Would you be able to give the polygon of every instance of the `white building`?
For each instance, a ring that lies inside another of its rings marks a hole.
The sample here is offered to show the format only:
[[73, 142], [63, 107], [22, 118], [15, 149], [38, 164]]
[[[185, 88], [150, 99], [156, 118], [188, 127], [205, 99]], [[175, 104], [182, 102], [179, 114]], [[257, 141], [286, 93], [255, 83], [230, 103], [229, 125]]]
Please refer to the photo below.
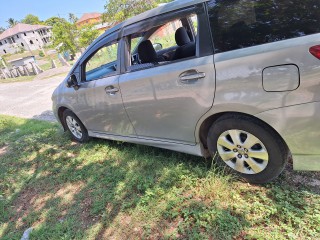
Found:
[[41, 25], [34, 25], [19, 23], [13, 27], [6, 30], [0, 35], [0, 55], [8, 54], [8, 53], [12, 54], [18, 52], [22, 50], [30, 51], [40, 49], [44, 46], [50, 43], [51, 39], [51, 28], [53, 27]]

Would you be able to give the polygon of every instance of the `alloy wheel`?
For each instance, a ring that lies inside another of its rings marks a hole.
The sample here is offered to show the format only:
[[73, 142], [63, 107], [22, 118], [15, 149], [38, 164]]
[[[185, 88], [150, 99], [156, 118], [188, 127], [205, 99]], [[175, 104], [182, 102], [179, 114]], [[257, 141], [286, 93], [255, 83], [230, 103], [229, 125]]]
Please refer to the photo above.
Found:
[[66, 117], [66, 122], [68, 127], [70, 131], [77, 139], [81, 139], [82, 137], [82, 132], [81, 128], [79, 124], [73, 117], [69, 116]]
[[269, 155], [267, 150], [261, 140], [260, 140], [252, 134], [241, 130], [232, 129], [224, 132], [219, 136], [217, 143], [217, 149], [220, 156], [225, 163], [230, 167], [236, 171], [245, 174], [256, 174], [262, 172], [267, 167], [269, 159]]

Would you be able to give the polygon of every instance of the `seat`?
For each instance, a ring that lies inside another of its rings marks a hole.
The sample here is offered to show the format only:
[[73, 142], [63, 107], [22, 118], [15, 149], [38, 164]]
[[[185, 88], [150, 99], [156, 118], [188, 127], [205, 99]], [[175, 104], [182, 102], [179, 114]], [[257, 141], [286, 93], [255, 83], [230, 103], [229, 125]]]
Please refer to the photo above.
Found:
[[189, 36], [185, 28], [183, 27], [181, 27], [176, 30], [175, 37], [176, 42], [179, 47], [177, 48], [173, 57], [172, 60], [176, 60], [185, 58], [195, 56], [196, 52], [196, 46], [195, 42], [191, 41]]
[[140, 60], [142, 64], [149, 63], [157, 64], [158, 63], [165, 60], [164, 59], [163, 57], [158, 57], [156, 52], [150, 40], [146, 40], [142, 42], [141, 42], [138, 47], [138, 52]]

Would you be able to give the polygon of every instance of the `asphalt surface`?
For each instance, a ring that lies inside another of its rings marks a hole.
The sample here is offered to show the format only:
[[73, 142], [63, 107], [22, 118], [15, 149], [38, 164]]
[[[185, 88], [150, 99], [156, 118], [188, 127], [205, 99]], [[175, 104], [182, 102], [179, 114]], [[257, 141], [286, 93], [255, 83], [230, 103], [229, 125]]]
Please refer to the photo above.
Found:
[[13, 116], [31, 119], [36, 119], [50, 121], [56, 121], [52, 111], [52, 105], [51, 96], [55, 88], [63, 81], [64, 77], [62, 76], [58, 76], [50, 78], [43, 80], [36, 80], [29, 82], [5, 83], [0, 84], [0, 114]]

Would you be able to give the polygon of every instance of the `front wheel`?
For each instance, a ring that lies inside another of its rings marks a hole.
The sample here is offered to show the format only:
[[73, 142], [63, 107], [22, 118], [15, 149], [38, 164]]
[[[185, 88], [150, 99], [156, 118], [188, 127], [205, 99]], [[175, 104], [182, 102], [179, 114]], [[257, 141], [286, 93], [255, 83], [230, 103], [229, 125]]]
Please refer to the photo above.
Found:
[[88, 141], [89, 139], [88, 133], [87, 130], [80, 120], [72, 111], [67, 109], [67, 110], [64, 111], [63, 115], [63, 119], [64, 123], [72, 137], [75, 140], [82, 143]]
[[283, 170], [288, 159], [288, 149], [282, 140], [275, 131], [260, 121], [247, 116], [237, 115], [228, 115], [217, 120], [210, 129], [207, 140], [209, 151], [213, 157], [217, 152], [219, 156], [217, 160], [220, 165], [228, 166], [233, 171], [251, 183], [265, 183], [271, 181], [280, 175]]

